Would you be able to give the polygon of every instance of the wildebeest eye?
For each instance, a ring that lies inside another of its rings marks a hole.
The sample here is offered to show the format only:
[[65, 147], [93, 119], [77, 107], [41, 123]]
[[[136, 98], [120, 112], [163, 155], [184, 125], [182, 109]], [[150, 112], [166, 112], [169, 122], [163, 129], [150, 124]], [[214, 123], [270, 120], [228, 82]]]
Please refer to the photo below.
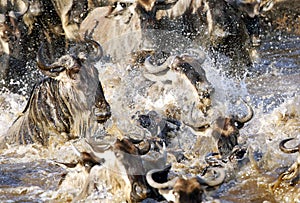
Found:
[[243, 128], [244, 124], [240, 122], [234, 122], [235, 127], [237, 127], [239, 129]]
[[122, 159], [123, 157], [123, 155], [119, 152], [115, 152], [115, 156], [119, 159]]
[[135, 182], [134, 184], [133, 182], [133, 190], [137, 193], [135, 194], [140, 194], [142, 191], [141, 187]]
[[76, 79], [76, 74], [78, 74], [80, 70], [80, 66], [77, 64], [72, 67], [73, 68], [67, 69], [67, 73], [70, 78], [74, 80]]
[[80, 70], [80, 65], [76, 65], [72, 67], [72, 72], [74, 73], [78, 73]]
[[179, 199], [180, 197], [179, 193], [178, 192], [174, 192], [173, 190], [173, 194], [175, 198], [175, 199]]
[[113, 3], [112, 8], [116, 8], [118, 3], [119, 2], [114, 2], [114, 5]]

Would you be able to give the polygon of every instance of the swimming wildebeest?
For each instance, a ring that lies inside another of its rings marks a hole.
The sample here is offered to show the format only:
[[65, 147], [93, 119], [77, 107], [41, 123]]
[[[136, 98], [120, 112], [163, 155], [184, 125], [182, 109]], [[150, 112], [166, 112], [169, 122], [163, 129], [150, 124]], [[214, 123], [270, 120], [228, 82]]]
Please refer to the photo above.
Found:
[[[157, 165], [161, 165], [164, 167], [165, 162], [158, 158], [151, 161], [146, 161], [150, 152], [150, 143], [148, 140], [145, 148], [137, 146], [142, 140], [136, 140], [125, 138], [121, 140], [116, 138], [109, 142], [111, 143], [106, 143], [101, 140], [100, 142], [91, 139], [87, 141], [87, 144], [90, 152], [79, 152], [75, 147], [75, 152], [79, 157], [80, 162], [84, 164], [88, 164], [90, 168], [88, 177], [80, 193], [73, 201], [76, 202], [84, 199], [96, 188], [95, 186], [99, 180], [105, 179], [107, 184], [111, 185], [110, 192], [114, 194], [121, 190], [122, 191], [127, 202], [139, 202], [148, 197], [155, 197], [160, 195], [147, 184], [146, 179], [146, 168], [150, 168], [157, 167]], [[167, 156], [165, 154], [161, 156]]]
[[300, 142], [299, 144], [295, 146], [290, 148], [286, 146], [285, 146], [287, 142], [291, 142], [289, 141], [296, 139], [294, 138], [289, 138], [282, 140], [279, 144], [279, 149], [285, 153], [292, 154], [290, 153], [295, 153], [299, 152], [298, 157], [294, 164], [287, 169], [286, 171], [281, 174], [280, 175], [276, 181], [270, 185], [271, 190], [275, 191], [274, 190], [281, 184], [281, 182], [288, 180], [290, 181], [297, 180], [295, 181], [299, 180], [300, 176], [299, 178], [300, 172], [299, 174], [300, 164]]
[[216, 168], [211, 168], [213, 177], [206, 178], [199, 176], [195, 176], [191, 178], [187, 179], [180, 177], [176, 177], [172, 179], [164, 182], [161, 178], [167, 175], [170, 169], [170, 166], [163, 169], [154, 169], [149, 171], [146, 176], [147, 181], [150, 186], [154, 188], [158, 189], [159, 193], [169, 202], [180, 203], [195, 203], [202, 202], [203, 197], [202, 196], [204, 192], [205, 188], [211, 186], [211, 187], [219, 185], [224, 181], [226, 174], [224, 169], [215, 167]]
[[106, 100], [104, 94], [98, 75], [98, 72], [92, 63], [100, 60], [102, 56], [102, 49], [100, 45], [94, 41], [89, 41], [86, 45], [91, 44], [95, 46], [97, 50], [95, 56], [86, 57], [89, 56], [83, 52], [76, 53], [66, 54], [50, 65], [46, 63], [42, 53], [42, 45], [39, 50], [37, 58], [37, 64], [39, 69], [46, 77], [34, 86], [28, 102], [21, 116], [16, 119], [1, 143], [2, 145], [9, 144], [24, 144], [37, 143], [48, 146], [50, 137], [64, 141], [87, 135], [97, 128], [97, 122], [104, 122], [111, 116], [110, 106]]

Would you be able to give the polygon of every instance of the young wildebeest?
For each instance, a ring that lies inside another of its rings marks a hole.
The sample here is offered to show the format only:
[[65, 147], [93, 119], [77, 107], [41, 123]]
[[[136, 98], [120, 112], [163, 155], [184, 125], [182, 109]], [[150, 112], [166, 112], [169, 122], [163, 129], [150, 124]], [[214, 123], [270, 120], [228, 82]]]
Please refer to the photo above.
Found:
[[97, 47], [96, 57], [87, 58], [82, 52], [65, 55], [60, 58], [49, 66], [44, 60], [42, 54], [42, 47], [40, 48], [37, 59], [37, 64], [42, 73], [46, 76], [43, 80], [36, 84], [32, 91], [30, 98], [21, 116], [17, 118], [0, 144], [24, 144], [37, 143], [48, 146], [50, 137], [59, 140], [64, 141], [78, 137], [92, 132], [97, 126], [97, 122], [104, 122], [111, 116], [110, 107], [104, 96], [104, 93], [98, 77], [98, 70], [90, 63], [99, 61], [102, 55], [102, 49], [100, 45], [93, 41], [88, 41]]

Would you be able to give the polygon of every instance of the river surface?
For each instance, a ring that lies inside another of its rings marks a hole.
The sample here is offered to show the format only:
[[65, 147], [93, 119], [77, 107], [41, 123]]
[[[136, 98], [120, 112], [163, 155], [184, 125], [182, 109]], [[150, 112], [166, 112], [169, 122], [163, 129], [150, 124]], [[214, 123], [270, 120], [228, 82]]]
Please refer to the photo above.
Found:
[[[272, 192], [269, 186], [297, 160], [297, 154], [285, 154], [279, 150], [278, 142], [289, 137], [297, 138], [293, 141], [295, 147], [300, 141], [300, 36], [294, 35], [277, 35], [263, 38], [262, 44], [258, 51], [261, 59], [242, 76], [239, 80], [222, 74], [222, 63], [217, 67], [208, 57], [205, 61], [203, 66], [207, 73], [208, 80], [212, 83], [215, 89], [214, 104], [228, 114], [236, 111], [235, 101], [240, 97], [244, 98], [253, 108], [255, 113], [254, 117], [240, 132], [239, 142], [247, 146], [250, 159], [234, 167], [228, 166], [228, 176], [225, 182], [219, 187], [207, 193], [205, 201], [210, 202], [218, 201], [226, 203], [235, 202], [300, 202], [300, 185], [299, 178], [293, 181], [284, 181]], [[59, 146], [50, 146], [48, 150], [37, 145], [14, 147], [1, 151], [0, 160], [0, 202], [69, 202], [79, 193], [87, 176], [82, 167], [68, 168], [56, 162], [72, 162], [76, 157], [69, 142]], [[165, 104], [176, 101], [179, 107], [191, 109], [192, 101], [185, 103], [181, 97], [187, 93], [184, 86], [170, 87], [170, 89], [155, 97], [149, 97], [154, 92], [149, 92], [149, 84], [142, 79], [142, 71], [136, 67], [126, 66], [118, 62], [112, 63], [100, 62], [96, 64], [106, 97], [112, 108], [112, 118], [105, 124], [100, 126], [112, 134], [141, 133], [141, 129], [130, 119], [138, 111], [146, 112], [150, 110], [161, 111]], [[186, 160], [181, 163], [173, 163], [173, 172], [188, 176], [198, 174], [194, 167], [203, 163], [204, 155], [210, 151], [207, 147], [210, 143], [200, 136], [191, 134], [183, 129], [180, 138], [181, 146], [185, 151]], [[26, 97], [8, 92], [0, 95], [0, 135], [3, 136], [13, 121], [26, 105]], [[104, 179], [98, 183], [97, 190], [87, 197], [86, 202], [124, 202], [122, 192], [115, 194], [110, 193], [111, 187]]]

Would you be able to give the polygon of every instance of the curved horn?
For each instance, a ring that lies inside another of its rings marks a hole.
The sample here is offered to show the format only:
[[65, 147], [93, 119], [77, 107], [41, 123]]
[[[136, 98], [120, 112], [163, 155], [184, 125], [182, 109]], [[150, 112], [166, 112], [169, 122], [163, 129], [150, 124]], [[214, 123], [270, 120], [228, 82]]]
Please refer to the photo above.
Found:
[[43, 57], [42, 51], [43, 49], [44, 44], [42, 44], [39, 49], [37, 55], [37, 62], [38, 68], [42, 71], [51, 71], [53, 73], [57, 72], [61, 72], [61, 71], [66, 68], [63, 67], [59, 67], [61, 66], [50, 64], [52, 65], [48, 65], [45, 61]]
[[158, 73], [167, 69], [173, 60], [174, 58], [174, 56], [172, 56], [168, 57], [168, 58], [164, 63], [159, 66], [154, 66], [156, 65], [151, 64], [150, 60], [151, 56], [150, 56], [145, 59], [144, 65], [147, 71], [148, 72], [152, 74], [154, 74]]
[[247, 111], [248, 113], [245, 117], [241, 118], [236, 117], [238, 118], [236, 118], [236, 122], [238, 122], [242, 124], [243, 124], [249, 121], [253, 118], [254, 112], [252, 108], [245, 100], [241, 98], [241, 99], [247, 108]]
[[173, 179], [168, 181], [164, 183], [159, 183], [153, 180], [152, 174], [153, 175], [155, 173], [162, 172], [166, 170], [169, 170], [170, 168], [170, 166], [166, 167], [168, 168], [162, 169], [153, 169], [148, 172], [147, 171], [146, 178], [146, 179], [149, 185], [154, 188], [159, 189], [168, 188], [172, 188], [178, 179], [178, 177], [173, 178]]
[[296, 139], [294, 138], [288, 138], [284, 140], [283, 140], [279, 143], [279, 147], [281, 150], [282, 151], [286, 153], [293, 153], [300, 152], [300, 144], [299, 144], [296, 146], [292, 148], [288, 148], [285, 146], [285, 142], [286, 143], [291, 140]]
[[225, 169], [223, 168], [216, 167], [212, 169], [216, 172], [216, 178], [212, 179], [205, 179], [200, 176], [196, 176], [198, 177], [198, 182], [199, 180], [200, 184], [204, 184], [210, 186], [216, 186], [221, 184], [224, 180], [226, 176]]
[[94, 145], [90, 143], [87, 144], [90, 146], [90, 147], [92, 151], [93, 152], [97, 152], [101, 153], [104, 152], [110, 148], [113, 144], [104, 144]]
[[89, 59], [93, 62], [96, 62], [100, 60], [101, 59], [103, 55], [103, 51], [102, 47], [99, 43], [94, 40], [88, 39], [86, 39], [87, 42], [92, 44], [96, 49], [97, 50], [94, 57], [92, 57]]
[[37, 64], [40, 70], [47, 71], [51, 70], [52, 69], [51, 65], [48, 65], [45, 61], [42, 55], [42, 49], [44, 45], [43, 42], [39, 49], [37, 55]]
[[179, 1], [177, 0], [156, 0], [155, 2], [156, 6], [159, 6], [160, 4], [164, 6], [162, 7], [157, 8], [160, 9], [165, 10], [170, 8], [170, 6], [174, 5]]

